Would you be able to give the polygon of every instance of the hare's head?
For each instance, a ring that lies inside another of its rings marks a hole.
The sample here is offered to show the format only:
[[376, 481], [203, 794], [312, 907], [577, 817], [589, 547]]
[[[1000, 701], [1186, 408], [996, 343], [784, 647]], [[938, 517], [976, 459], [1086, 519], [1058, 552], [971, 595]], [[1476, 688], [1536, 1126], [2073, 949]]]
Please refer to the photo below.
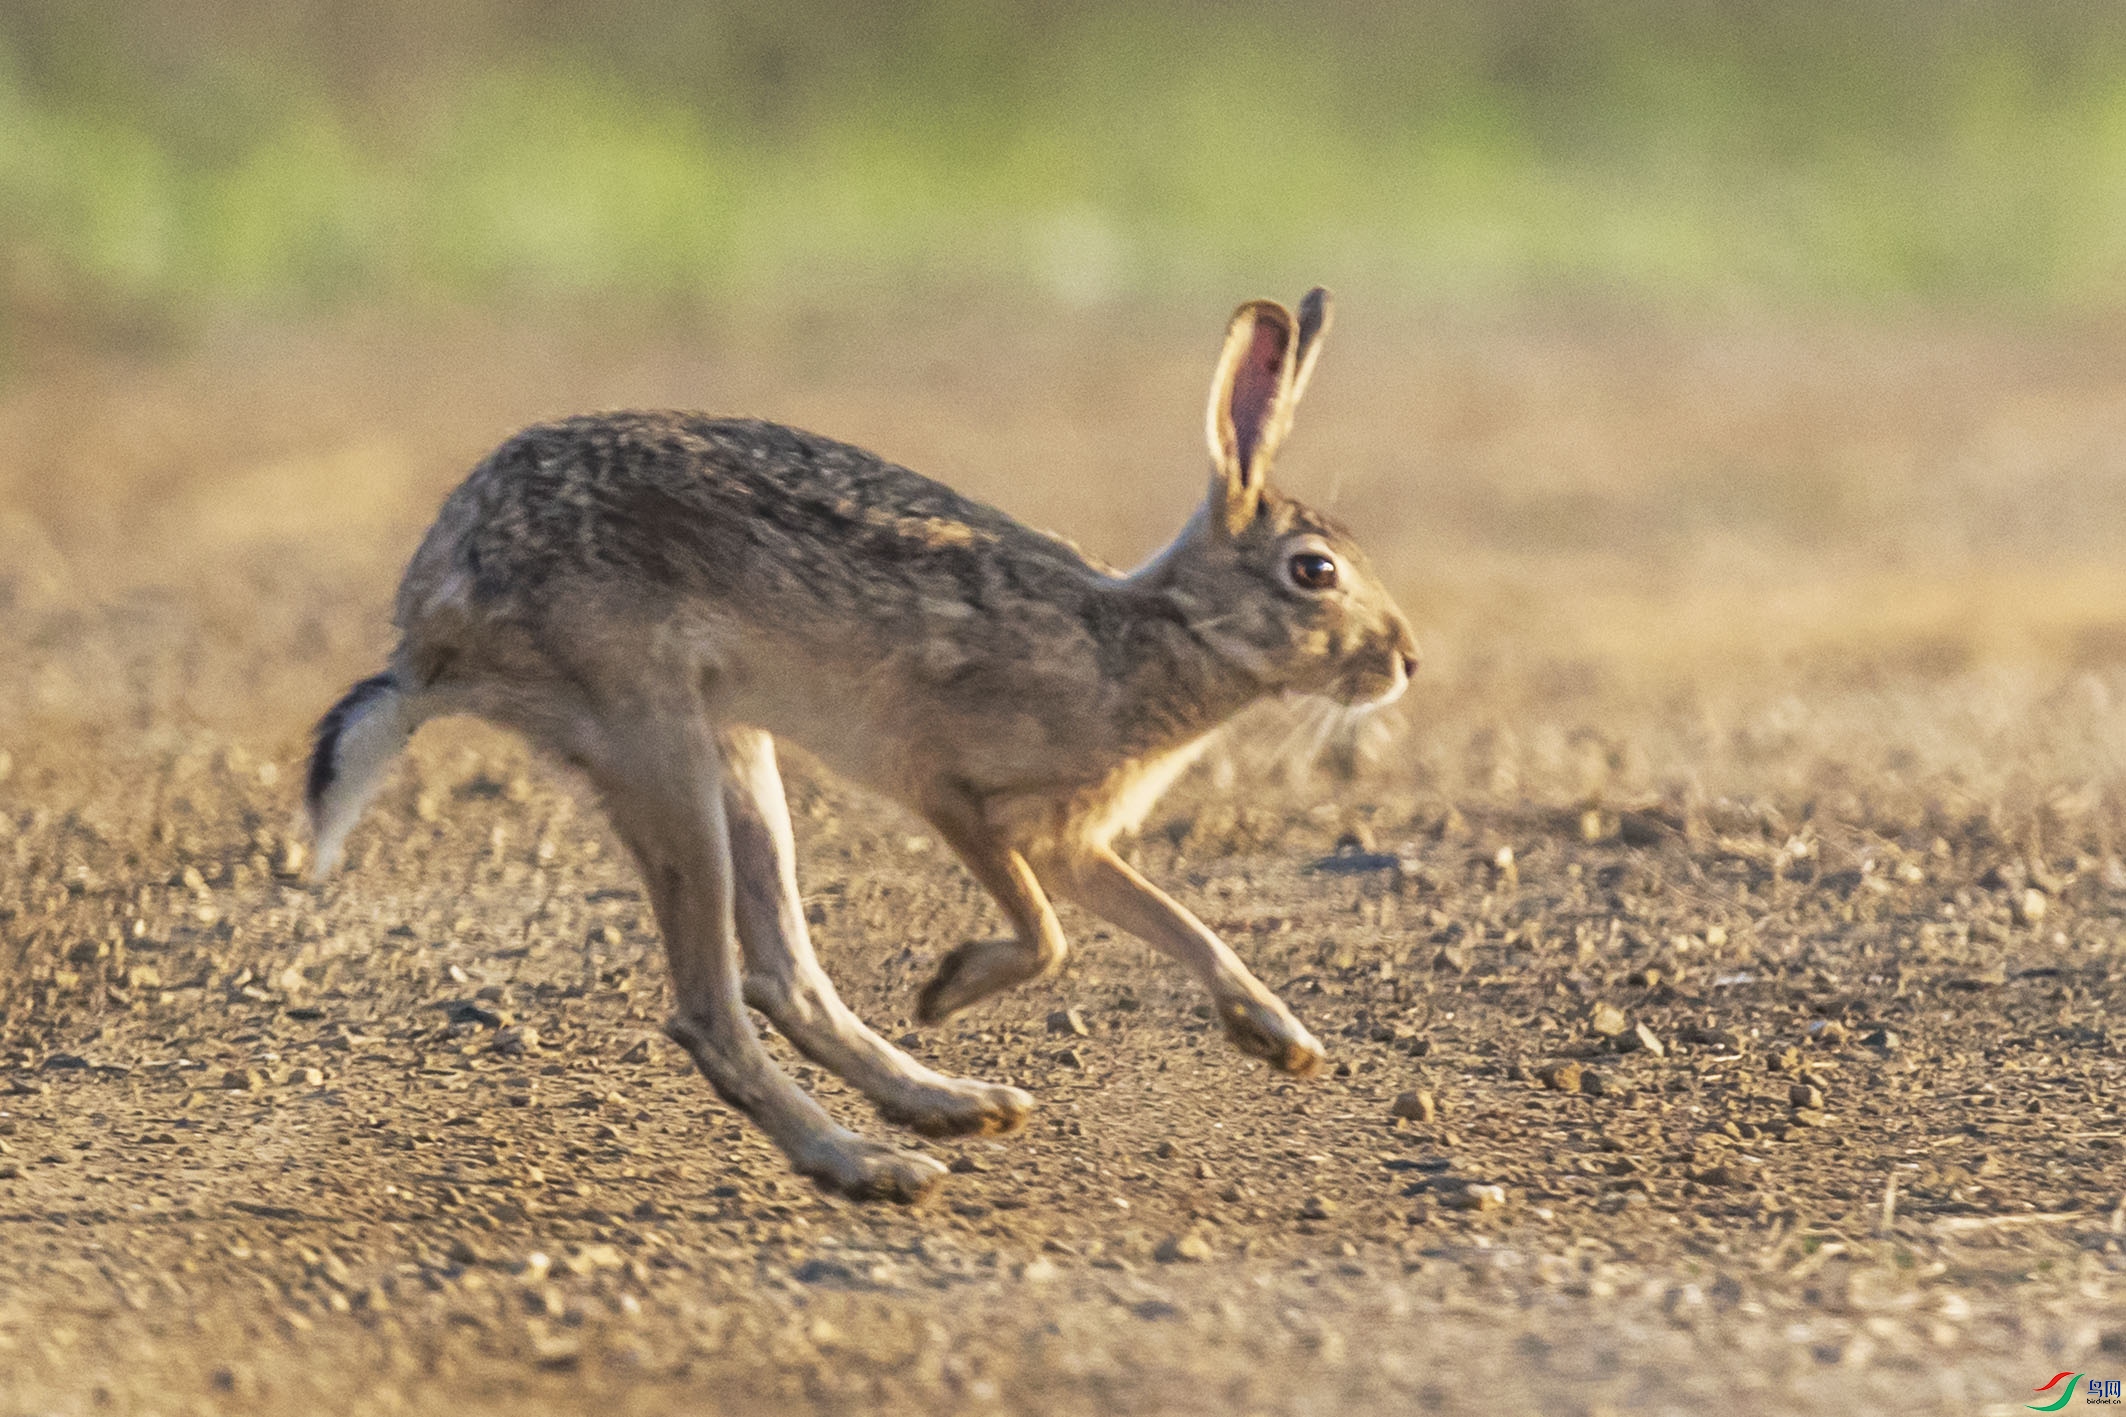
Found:
[[1259, 299], [1240, 306], [1231, 321], [1210, 394], [1207, 434], [1214, 467], [1207, 500], [1180, 539], [1155, 565], [1161, 578], [1188, 598], [1197, 634], [1224, 658], [1255, 678], [1268, 691], [1322, 695], [1353, 705], [1385, 704], [1401, 694], [1418, 664], [1412, 628], [1347, 532], [1339, 524], [1268, 486], [1268, 472], [1312, 372], [1331, 316], [1328, 293], [1317, 287], [1303, 299], [1297, 317], [1279, 303]]

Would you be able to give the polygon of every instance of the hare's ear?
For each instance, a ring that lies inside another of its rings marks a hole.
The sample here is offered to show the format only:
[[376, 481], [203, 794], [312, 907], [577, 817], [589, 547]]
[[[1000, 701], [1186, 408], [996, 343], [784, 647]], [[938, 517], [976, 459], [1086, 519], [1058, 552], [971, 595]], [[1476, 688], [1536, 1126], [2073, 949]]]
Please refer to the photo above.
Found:
[[1303, 298], [1299, 306], [1297, 345], [1293, 381], [1286, 403], [1285, 417], [1289, 419], [1293, 409], [1303, 395], [1320, 352], [1322, 339], [1333, 321], [1333, 304], [1330, 294], [1324, 287], [1314, 287]]
[[1237, 534], [1255, 518], [1271, 461], [1288, 421], [1299, 329], [1291, 313], [1275, 301], [1257, 300], [1241, 305], [1232, 317], [1213, 381], [1207, 413], [1207, 437], [1215, 468], [1210, 498], [1226, 531]]

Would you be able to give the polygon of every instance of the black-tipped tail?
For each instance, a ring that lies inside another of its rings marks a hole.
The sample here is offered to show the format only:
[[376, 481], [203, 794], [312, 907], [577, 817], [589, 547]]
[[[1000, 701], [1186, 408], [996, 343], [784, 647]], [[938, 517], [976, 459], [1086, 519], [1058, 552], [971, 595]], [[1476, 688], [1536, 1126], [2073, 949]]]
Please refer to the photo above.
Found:
[[382, 696], [396, 691], [395, 678], [388, 672], [366, 678], [353, 685], [320, 720], [314, 732], [312, 753], [307, 770], [305, 801], [313, 816], [340, 775], [337, 759], [338, 740], [350, 723], [360, 716], [366, 707]]
[[387, 672], [357, 682], [323, 717], [317, 726], [305, 783], [305, 800], [316, 841], [311, 874], [320, 879], [336, 866], [344, 838], [378, 784], [386, 766], [404, 744], [410, 731], [404, 710], [406, 700], [394, 676]]

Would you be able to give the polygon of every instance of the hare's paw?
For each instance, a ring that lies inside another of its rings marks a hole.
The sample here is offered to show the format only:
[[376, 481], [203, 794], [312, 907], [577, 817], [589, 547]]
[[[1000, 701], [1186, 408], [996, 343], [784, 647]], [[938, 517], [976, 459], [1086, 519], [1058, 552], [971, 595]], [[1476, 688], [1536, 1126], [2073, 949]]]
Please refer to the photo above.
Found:
[[926, 1087], [914, 1095], [877, 1100], [877, 1110], [885, 1120], [929, 1137], [944, 1137], [1006, 1134], [1020, 1130], [1033, 1106], [1033, 1097], [1018, 1088], [969, 1080], [953, 1080], [945, 1085]]
[[1312, 1034], [1275, 997], [1264, 999], [1240, 997], [1219, 1000], [1219, 1016], [1231, 1042], [1243, 1052], [1264, 1059], [1281, 1072], [1308, 1078], [1319, 1072], [1325, 1061], [1325, 1050]]
[[1034, 977], [1041, 971], [1037, 954], [1014, 938], [966, 942], [947, 954], [933, 979], [922, 989], [917, 1002], [917, 1019], [924, 1024], [935, 1024], [984, 999]]
[[945, 1167], [929, 1158], [844, 1132], [822, 1138], [791, 1155], [794, 1169], [813, 1180], [821, 1189], [857, 1201], [883, 1200], [912, 1205], [928, 1196], [947, 1173]]

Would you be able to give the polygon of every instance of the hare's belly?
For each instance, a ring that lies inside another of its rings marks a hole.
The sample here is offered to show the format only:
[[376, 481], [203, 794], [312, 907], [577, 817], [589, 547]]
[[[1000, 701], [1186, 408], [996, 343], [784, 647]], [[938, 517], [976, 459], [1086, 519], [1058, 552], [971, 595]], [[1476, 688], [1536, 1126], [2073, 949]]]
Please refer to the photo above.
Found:
[[777, 635], [747, 625], [715, 645], [724, 687], [716, 713], [795, 742], [840, 774], [908, 803], [932, 798], [941, 780], [978, 794], [1038, 784], [1068, 787], [1103, 776], [1097, 694], [1084, 690], [1082, 673], [1063, 684], [1042, 682], [1039, 669], [1012, 665], [1012, 673], [970, 663], [970, 657], [943, 640], [896, 644], [888, 634]]
[[733, 705], [732, 719], [767, 731], [779, 741], [797, 745], [841, 777], [894, 796], [902, 796], [907, 774], [905, 745], [896, 741], [875, 718], [862, 712], [860, 705], [829, 701], [799, 702], [791, 700], [755, 698]]
[[976, 705], [905, 697], [901, 685], [858, 675], [811, 683], [802, 677], [750, 676], [744, 690], [730, 695], [721, 716], [762, 729], [805, 750], [838, 775], [919, 810], [942, 791], [987, 796], [1024, 793], [1052, 800], [1073, 796], [1103, 775], [1096, 753], [1044, 705], [991, 701]]
[[729, 678], [729, 691], [717, 706], [718, 717], [761, 729], [819, 759], [836, 774], [892, 796], [906, 798], [919, 750], [910, 742], [905, 707], [890, 690], [855, 668], [754, 659]]

